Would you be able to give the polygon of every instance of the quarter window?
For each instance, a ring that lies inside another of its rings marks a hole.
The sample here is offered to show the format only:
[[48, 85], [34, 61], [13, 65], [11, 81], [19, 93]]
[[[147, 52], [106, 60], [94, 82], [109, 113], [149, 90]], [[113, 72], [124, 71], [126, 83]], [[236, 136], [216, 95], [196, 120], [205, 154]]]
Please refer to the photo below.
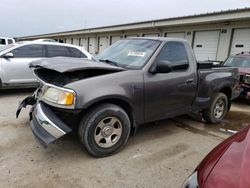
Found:
[[48, 53], [48, 57], [59, 57], [57, 56], [66, 57], [71, 57], [70, 54], [69, 50], [65, 47], [64, 46], [48, 45], [47, 47]]
[[17, 58], [35, 58], [44, 57], [44, 50], [42, 45], [27, 45], [25, 46], [24, 46], [17, 48], [11, 51], [13, 52], [10, 53], [13, 53], [14, 57]]
[[87, 56], [79, 50], [75, 48], [68, 47], [69, 50], [71, 54], [71, 57], [82, 58], [87, 58]]
[[167, 42], [160, 52], [156, 59], [156, 63], [160, 63], [164, 61], [168, 61], [170, 66], [174, 72], [175, 69], [176, 71], [181, 70], [185, 70], [188, 68], [189, 62], [187, 52], [185, 47], [183, 43], [181, 42], [173, 42], [169, 41], [171, 42]]

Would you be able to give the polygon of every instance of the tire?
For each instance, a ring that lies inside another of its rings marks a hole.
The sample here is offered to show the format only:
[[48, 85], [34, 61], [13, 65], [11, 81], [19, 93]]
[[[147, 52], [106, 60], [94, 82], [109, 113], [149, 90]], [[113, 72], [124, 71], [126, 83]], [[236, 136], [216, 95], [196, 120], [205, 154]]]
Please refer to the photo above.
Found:
[[210, 106], [210, 107], [202, 112], [203, 119], [208, 123], [212, 123], [214, 124], [219, 123], [222, 121], [226, 114], [228, 110], [228, 100], [227, 96], [223, 93], [219, 93], [221, 92], [217, 93], [213, 96], [211, 105]]
[[81, 142], [89, 154], [95, 157], [104, 157], [109, 156], [117, 152], [124, 147], [130, 135], [131, 125], [129, 117], [125, 111], [120, 107], [116, 105], [112, 104], [103, 104], [91, 109], [83, 118], [79, 126], [79, 131], [78, 131]]

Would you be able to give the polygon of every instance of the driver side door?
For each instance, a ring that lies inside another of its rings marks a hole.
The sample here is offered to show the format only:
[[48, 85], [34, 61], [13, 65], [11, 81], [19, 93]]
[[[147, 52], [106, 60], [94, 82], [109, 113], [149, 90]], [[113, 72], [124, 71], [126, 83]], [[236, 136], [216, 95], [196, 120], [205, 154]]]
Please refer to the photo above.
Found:
[[173, 41], [169, 41], [163, 47], [156, 58], [154, 67], [163, 62], [169, 62], [168, 66], [171, 70], [170, 72], [162, 73], [156, 73], [154, 74], [147, 72], [144, 77], [145, 85], [145, 121], [148, 122], [155, 121], [168, 118], [187, 113], [190, 109], [195, 96], [196, 91], [197, 79], [196, 71], [194, 67], [194, 63], [189, 57], [188, 52], [184, 43], [180, 42]]

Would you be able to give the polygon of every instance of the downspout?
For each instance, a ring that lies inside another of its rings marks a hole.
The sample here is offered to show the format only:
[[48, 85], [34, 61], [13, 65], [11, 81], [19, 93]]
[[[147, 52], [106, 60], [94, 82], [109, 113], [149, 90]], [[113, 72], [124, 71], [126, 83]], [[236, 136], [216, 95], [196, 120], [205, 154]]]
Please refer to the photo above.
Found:
[[161, 30], [156, 27], [155, 25], [155, 21], [152, 21], [152, 28], [160, 34], [160, 38], [162, 35], [162, 34]]

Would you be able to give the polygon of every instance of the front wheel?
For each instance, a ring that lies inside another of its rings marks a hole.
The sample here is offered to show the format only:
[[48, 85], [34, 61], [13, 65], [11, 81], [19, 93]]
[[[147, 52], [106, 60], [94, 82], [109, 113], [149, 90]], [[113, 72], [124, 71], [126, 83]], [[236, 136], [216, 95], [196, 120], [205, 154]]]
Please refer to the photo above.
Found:
[[130, 134], [130, 120], [126, 112], [120, 107], [116, 105], [110, 104], [102, 104], [90, 110], [84, 117], [81, 122], [79, 126], [79, 135], [81, 143], [85, 146], [86, 150], [94, 157], [103, 157], [111, 155], [119, 151], [125, 144]]
[[214, 95], [212, 99], [212, 102], [209, 108], [203, 111], [202, 114], [205, 121], [209, 123], [220, 123], [223, 119], [225, 117], [226, 113], [228, 110], [228, 100], [227, 96], [223, 93], [218, 93]]

